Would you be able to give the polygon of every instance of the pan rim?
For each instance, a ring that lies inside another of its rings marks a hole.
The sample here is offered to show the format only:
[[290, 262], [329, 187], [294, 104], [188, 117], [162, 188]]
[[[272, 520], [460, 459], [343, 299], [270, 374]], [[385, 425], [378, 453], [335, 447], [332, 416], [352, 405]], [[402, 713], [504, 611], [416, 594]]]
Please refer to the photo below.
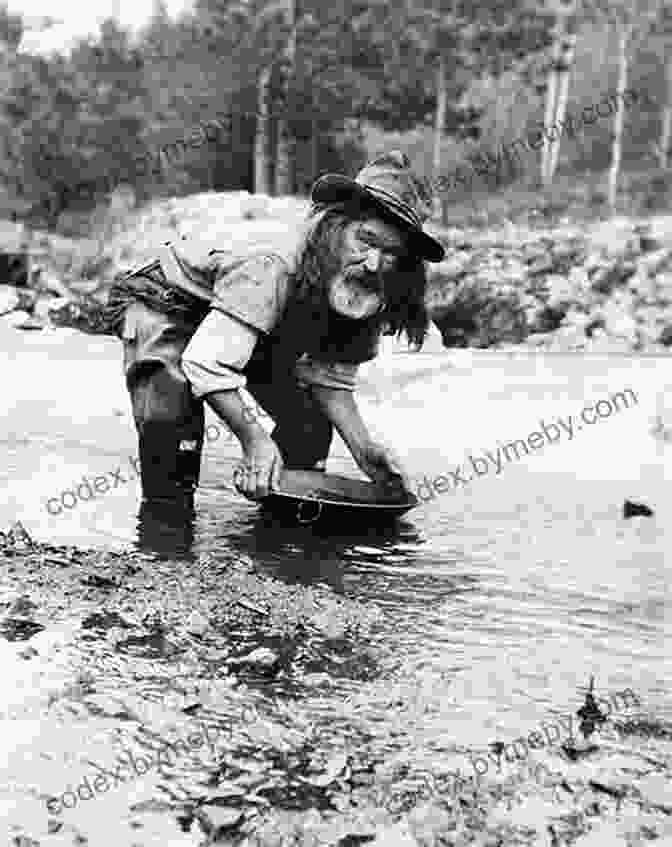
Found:
[[362, 509], [373, 510], [379, 509], [388, 510], [410, 509], [415, 507], [420, 503], [414, 496], [414, 501], [408, 501], [396, 503], [372, 503], [345, 501], [326, 500], [316, 497], [312, 497], [308, 495], [299, 495], [277, 490], [273, 490], [263, 499], [267, 500], [271, 497], [279, 497], [300, 502], [318, 503], [324, 506], [337, 506]]

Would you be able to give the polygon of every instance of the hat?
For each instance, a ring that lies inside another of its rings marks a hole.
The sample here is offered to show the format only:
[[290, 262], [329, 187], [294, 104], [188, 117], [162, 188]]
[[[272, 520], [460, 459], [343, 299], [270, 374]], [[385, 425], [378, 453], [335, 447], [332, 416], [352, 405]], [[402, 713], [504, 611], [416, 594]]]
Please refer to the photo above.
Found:
[[423, 224], [432, 213], [432, 191], [428, 182], [412, 172], [409, 158], [402, 151], [392, 151], [378, 157], [366, 165], [354, 179], [338, 174], [327, 174], [319, 178], [314, 185], [311, 194], [311, 201], [315, 204], [351, 204], [364, 205], [400, 226], [409, 237], [412, 247], [422, 259], [434, 262], [442, 261], [445, 254], [443, 246], [423, 230]]

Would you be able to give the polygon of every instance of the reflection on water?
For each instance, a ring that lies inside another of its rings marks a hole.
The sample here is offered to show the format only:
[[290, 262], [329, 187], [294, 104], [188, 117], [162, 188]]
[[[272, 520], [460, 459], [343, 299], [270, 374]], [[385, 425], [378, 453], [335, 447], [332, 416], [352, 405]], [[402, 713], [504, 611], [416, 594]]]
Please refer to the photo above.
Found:
[[232, 527], [224, 527], [212, 541], [218, 546], [246, 556], [259, 564], [264, 572], [286, 582], [294, 582], [305, 585], [320, 583], [326, 584], [339, 593], [345, 592], [345, 575], [355, 562], [369, 560], [381, 565], [392, 561], [399, 544], [417, 544], [420, 538], [416, 528], [407, 521], [349, 530], [341, 524], [319, 522], [311, 527], [302, 526], [264, 511], [252, 514], [232, 532]]
[[138, 512], [137, 527], [137, 546], [141, 551], [155, 553], [162, 557], [173, 558], [191, 558], [193, 554], [195, 512], [193, 508], [187, 509], [170, 504], [154, 503], [142, 503]]

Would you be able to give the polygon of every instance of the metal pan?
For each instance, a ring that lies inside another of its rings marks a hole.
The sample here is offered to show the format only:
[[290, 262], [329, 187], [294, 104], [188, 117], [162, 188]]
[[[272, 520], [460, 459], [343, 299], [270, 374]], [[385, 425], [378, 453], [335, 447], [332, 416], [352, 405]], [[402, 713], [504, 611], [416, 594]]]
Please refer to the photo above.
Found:
[[291, 515], [301, 524], [309, 524], [321, 519], [364, 520], [368, 522], [394, 520], [419, 504], [418, 499], [411, 493], [392, 490], [375, 483], [317, 471], [283, 470], [278, 488], [261, 501], [265, 508]]

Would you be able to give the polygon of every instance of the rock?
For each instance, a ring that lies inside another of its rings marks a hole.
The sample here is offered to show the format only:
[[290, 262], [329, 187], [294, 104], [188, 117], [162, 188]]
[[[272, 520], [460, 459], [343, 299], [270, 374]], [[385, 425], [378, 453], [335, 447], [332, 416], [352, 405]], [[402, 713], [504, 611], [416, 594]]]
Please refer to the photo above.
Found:
[[210, 835], [216, 837], [225, 831], [236, 827], [243, 821], [244, 815], [243, 811], [239, 809], [212, 805], [206, 805], [201, 807], [199, 816]]
[[660, 273], [669, 264], [672, 257], [672, 253], [669, 248], [664, 248], [652, 253], [650, 253], [640, 259], [638, 263], [638, 269], [643, 271], [648, 276], [653, 277]]
[[668, 325], [663, 329], [658, 338], [659, 343], [666, 347], [672, 346], [672, 325]]
[[635, 272], [636, 268], [633, 264], [617, 261], [597, 271], [591, 281], [591, 287], [593, 291], [601, 294], [610, 295], [616, 288], [624, 286], [630, 278]]
[[598, 315], [590, 319], [585, 325], [584, 329], [585, 335], [591, 339], [597, 330], [605, 330], [606, 326], [606, 322], [603, 316]]
[[661, 243], [653, 236], [651, 224], [649, 222], [645, 223], [639, 224], [634, 227], [634, 234], [639, 240], [639, 247], [642, 252], [652, 252], [662, 247]]
[[33, 312], [35, 317], [44, 321], [50, 320], [51, 312], [65, 307], [70, 302], [69, 298], [61, 297], [43, 297], [37, 299]]
[[[630, 253], [623, 246], [632, 233], [632, 224], [624, 219], [621, 223], [624, 231], [616, 239], [606, 226], [602, 231], [603, 242], [590, 243], [583, 232], [556, 230], [543, 235], [505, 227], [499, 235], [483, 236], [452, 251], [448, 258], [430, 271], [427, 301], [431, 316], [441, 331], [443, 345], [450, 347], [485, 347], [504, 344], [521, 344], [529, 335], [548, 333], [548, 341], [538, 338], [531, 339], [530, 346], [576, 350], [589, 349], [595, 352], [628, 352], [641, 349], [652, 350], [659, 347], [656, 323], [661, 317], [661, 296], [672, 302], [672, 275], [663, 270], [657, 277], [649, 277], [649, 270], [659, 271], [666, 266], [670, 251], [665, 248], [643, 257], [636, 237]], [[663, 292], [658, 282], [660, 278], [671, 284]], [[651, 308], [647, 319], [639, 313], [645, 308]], [[605, 333], [596, 333], [588, 345], [586, 340], [599, 328]], [[587, 337], [582, 335], [584, 325], [588, 330]]]
[[38, 268], [39, 274], [35, 282], [35, 286], [38, 291], [53, 294], [59, 297], [70, 298], [70, 293], [66, 285], [57, 277], [51, 272], [42, 268]]
[[663, 349], [659, 343], [659, 335], [660, 333], [658, 327], [648, 324], [640, 324], [638, 328], [638, 335], [642, 349], [652, 352], [658, 349]]
[[193, 610], [187, 618], [186, 627], [187, 632], [193, 635], [202, 636], [210, 627], [209, 621], [199, 612], [197, 610]]
[[652, 509], [645, 504], [638, 503], [626, 499], [623, 508], [623, 518], [628, 519], [637, 516], [653, 516], [654, 513]]
[[14, 328], [17, 328], [19, 324], [23, 323], [31, 317], [27, 312], [22, 310], [18, 310], [6, 314], [2, 316], [2, 320], [5, 324]]
[[258, 647], [250, 653], [244, 656], [229, 660], [228, 665], [235, 670], [240, 668], [249, 670], [266, 675], [271, 675], [277, 672], [280, 660], [278, 655], [273, 651], [264, 647]]
[[551, 332], [559, 328], [566, 314], [566, 309], [548, 305], [540, 311], [536, 313], [532, 321], [530, 321], [530, 327], [536, 332], [542, 333]]
[[30, 645], [28, 645], [22, 649], [17, 652], [17, 656], [25, 660], [29, 660], [38, 656], [39, 654], [37, 650]]
[[4, 542], [11, 545], [20, 550], [28, 550], [33, 546], [34, 542], [30, 535], [20, 520], [13, 523], [6, 532], [0, 532], [0, 542]]
[[14, 324], [15, 328], [22, 330], [41, 330], [45, 328], [45, 324], [37, 318], [29, 315], [26, 319], [18, 323]]
[[112, 718], [129, 718], [129, 713], [128, 708], [121, 702], [103, 694], [91, 694], [84, 699], [84, 703], [92, 707], [94, 714], [100, 714]]
[[44, 630], [44, 626], [28, 617], [20, 616], [15, 617], [7, 616], [0, 620], [0, 633], [1, 637], [10, 642], [27, 640]]
[[13, 600], [7, 611], [7, 615], [15, 617], [26, 617], [31, 615], [39, 609], [34, 602], [26, 595], [22, 595]]
[[15, 287], [8, 285], [0, 285], [0, 315], [5, 315], [19, 308], [20, 298], [19, 293]]
[[231, 781], [221, 780], [216, 786], [209, 789], [207, 794], [207, 798], [210, 803], [215, 804], [219, 801], [223, 801], [243, 798], [247, 792], [244, 788]]

